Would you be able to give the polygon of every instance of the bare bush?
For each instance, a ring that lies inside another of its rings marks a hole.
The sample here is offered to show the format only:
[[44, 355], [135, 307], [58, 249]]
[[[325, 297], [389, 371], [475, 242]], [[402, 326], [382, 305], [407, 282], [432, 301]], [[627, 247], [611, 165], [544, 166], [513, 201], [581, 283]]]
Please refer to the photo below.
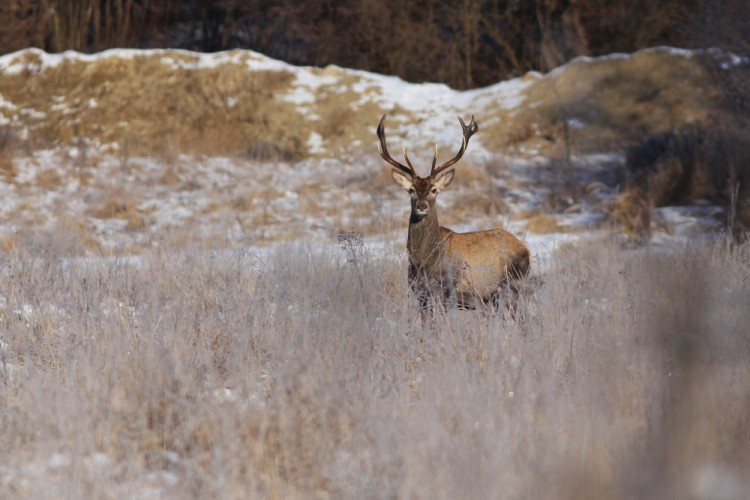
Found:
[[32, 46], [55, 52], [71, 49], [90, 53], [114, 47], [172, 47], [209, 52], [246, 47], [295, 64], [320, 65], [334, 64], [396, 75], [410, 81], [441, 81], [459, 89], [486, 85], [533, 70], [549, 71], [576, 56], [628, 52], [657, 45], [700, 47], [715, 46], [748, 54], [747, 5], [741, 0], [635, 1], [620, 5], [601, 0], [550, 0], [508, 1], [466, 0], [459, 2], [428, 0], [365, 0], [320, 2], [252, 0], [215, 0], [196, 2], [159, 2], [147, 0], [9, 0], [0, 5], [0, 54]]
[[740, 238], [750, 229], [750, 139], [744, 131], [718, 127], [710, 130], [702, 128], [687, 128], [665, 132], [648, 137], [638, 144], [628, 149], [626, 153], [627, 188], [632, 197], [646, 197], [653, 206], [662, 206], [693, 203], [697, 201], [707, 200], [725, 207], [727, 214], [727, 226]]
[[689, 41], [690, 45], [701, 47], [719, 47], [745, 56], [750, 55], [750, 4], [743, 0], [703, 0], [700, 15], [694, 15], [682, 29], [683, 36]]

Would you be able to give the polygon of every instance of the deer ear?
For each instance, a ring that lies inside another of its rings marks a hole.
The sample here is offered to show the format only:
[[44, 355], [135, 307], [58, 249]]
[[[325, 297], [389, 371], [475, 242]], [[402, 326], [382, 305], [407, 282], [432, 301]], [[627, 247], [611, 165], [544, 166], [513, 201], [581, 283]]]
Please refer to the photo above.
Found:
[[413, 184], [412, 180], [403, 173], [396, 170], [391, 170], [392, 177], [396, 184], [408, 191], [413, 188]]
[[440, 191], [444, 189], [451, 183], [453, 179], [455, 174], [455, 170], [450, 170], [444, 174], [437, 179], [433, 181], [433, 186]]

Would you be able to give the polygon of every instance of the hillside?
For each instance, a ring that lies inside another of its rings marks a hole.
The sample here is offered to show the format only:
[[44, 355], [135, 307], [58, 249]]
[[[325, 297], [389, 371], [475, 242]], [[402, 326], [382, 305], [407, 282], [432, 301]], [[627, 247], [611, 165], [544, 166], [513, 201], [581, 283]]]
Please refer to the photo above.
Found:
[[[438, 84], [410, 84], [396, 78], [336, 67], [295, 67], [249, 51], [203, 54], [169, 50], [114, 50], [90, 56], [71, 52], [54, 55], [31, 49], [0, 57], [0, 161], [4, 246], [14, 246], [21, 227], [74, 230], [75, 251], [136, 251], [144, 246], [164, 243], [165, 235], [175, 232], [210, 241], [243, 239], [255, 246], [274, 241], [324, 236], [350, 229], [373, 236], [400, 232], [405, 204], [376, 153], [374, 128], [381, 114], [388, 114], [387, 133], [394, 151], [405, 145], [418, 162], [427, 162], [434, 142], [445, 157], [458, 146], [460, 131], [455, 115], [474, 115], [481, 126], [460, 168], [457, 185], [440, 199], [448, 207], [443, 222], [462, 228], [503, 224], [525, 233], [550, 235], [605, 225], [623, 183], [624, 148], [641, 138], [685, 127], [709, 128], [737, 122], [737, 83], [747, 73], [750, 62], [725, 52], [656, 48], [629, 55], [577, 59], [545, 75], [534, 73], [482, 89], [460, 92]], [[681, 211], [661, 218], [670, 234], [687, 220]], [[700, 216], [719, 213], [710, 207], [698, 211]]]
[[688, 51], [660, 48], [598, 58], [579, 58], [545, 75], [533, 73], [483, 89], [459, 92], [439, 84], [409, 84], [395, 78], [330, 66], [326, 68], [294, 67], [249, 51], [203, 54], [169, 50], [138, 51], [114, 50], [91, 56], [69, 52], [55, 56], [31, 49], [0, 57], [1, 121], [36, 145], [75, 145], [81, 138], [117, 152], [126, 147], [134, 154], [155, 155], [170, 147], [178, 152], [228, 156], [243, 155], [266, 157], [272, 153], [294, 160], [313, 156], [335, 157], [372, 149], [374, 124], [382, 113], [394, 114], [392, 136], [406, 136], [411, 148], [437, 141], [440, 146], [454, 146], [454, 116], [476, 114], [484, 132], [475, 139], [489, 153], [549, 154], [560, 151], [564, 128], [581, 149], [609, 151], [624, 140], [676, 127], [722, 120], [732, 109], [723, 85], [727, 75], [748, 62], [720, 51]]

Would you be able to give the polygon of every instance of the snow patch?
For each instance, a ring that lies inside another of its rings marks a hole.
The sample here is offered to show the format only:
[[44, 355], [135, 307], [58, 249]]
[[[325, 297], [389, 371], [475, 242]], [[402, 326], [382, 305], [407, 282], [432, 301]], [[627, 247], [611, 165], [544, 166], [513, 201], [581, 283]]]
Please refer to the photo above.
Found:
[[327, 150], [323, 147], [324, 141], [323, 136], [316, 132], [311, 132], [309, 138], [307, 142], [308, 151], [312, 154], [323, 154]]

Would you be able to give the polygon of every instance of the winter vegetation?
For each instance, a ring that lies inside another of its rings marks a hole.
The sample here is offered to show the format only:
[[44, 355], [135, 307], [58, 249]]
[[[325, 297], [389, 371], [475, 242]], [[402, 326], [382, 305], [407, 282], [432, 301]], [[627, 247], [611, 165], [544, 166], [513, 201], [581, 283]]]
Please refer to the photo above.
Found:
[[458, 89], [483, 87], [533, 71], [548, 72], [575, 57], [628, 53], [650, 47], [665, 45], [695, 49], [713, 47], [750, 57], [750, 5], [744, 0], [631, 0], [625, 4], [602, 0], [463, 0], [455, 3], [442, 0], [328, 0], [320, 3], [303, 0], [186, 0], [165, 2], [156, 0], [7, 0], [0, 5], [0, 55], [33, 46], [54, 53], [70, 50], [91, 53], [113, 48], [145, 48], [166, 47], [208, 52], [247, 48], [298, 65], [336, 65], [396, 76], [411, 82], [441, 82]]
[[376, 153], [375, 125], [383, 113], [390, 114], [389, 134], [397, 151], [403, 145], [411, 151], [418, 171], [427, 166], [435, 142], [445, 159], [461, 142], [455, 115], [475, 114], [481, 127], [463, 161], [452, 189], [440, 200], [450, 209], [444, 223], [462, 230], [496, 226], [499, 218], [514, 231], [550, 235], [617, 226], [626, 238], [638, 242], [686, 237], [726, 226], [741, 240], [750, 224], [747, 135], [749, 59], [716, 50], [687, 51], [661, 47], [632, 54], [576, 59], [548, 74], [532, 73], [484, 88], [460, 92], [439, 84], [411, 84], [397, 78], [342, 68], [296, 67], [247, 50], [208, 54], [169, 50], [113, 50], [91, 56], [72, 52], [51, 55], [32, 48], [0, 57], [0, 188], [4, 193], [0, 210], [0, 240], [5, 247], [15, 246], [21, 229], [48, 231], [62, 225], [84, 249], [94, 254], [131, 253], [169, 241], [176, 231], [185, 231], [193, 241], [244, 241], [254, 246], [311, 235], [328, 238], [352, 229], [366, 236], [384, 236], [403, 219], [401, 194], [392, 189], [390, 175]]
[[[636, 2], [625, 10], [600, 1], [459, 2], [372, 2], [182, 2], [74, 2], [15, 0], [1, 4], [0, 57], [0, 450], [0, 498], [630, 498], [743, 499], [750, 490], [750, 139], [750, 70], [744, 1]], [[429, 173], [432, 157], [456, 177], [431, 179], [445, 192], [424, 202], [458, 233], [501, 227], [520, 237], [522, 253], [510, 309], [477, 300], [477, 310], [460, 310], [438, 299], [424, 316], [406, 275], [410, 196], [394, 184], [389, 163], [402, 172], [399, 184], [407, 188]], [[378, 155], [376, 125], [385, 113], [390, 155]], [[411, 40], [384, 40], [384, 25], [415, 33]], [[402, 146], [409, 150], [409, 168], [400, 163]], [[717, 36], [707, 22], [727, 28]]]
[[623, 250], [612, 244], [591, 241], [558, 254], [555, 266], [528, 284], [513, 320], [494, 312], [439, 311], [423, 326], [406, 282], [404, 259], [379, 253], [358, 239], [342, 237], [341, 247], [322, 248], [301, 241], [263, 254], [238, 246], [216, 249], [183, 245], [181, 251], [150, 250], [137, 258], [84, 259], [59, 257], [67, 250], [64, 234], [32, 241], [4, 255], [0, 283], [3, 292], [0, 444], [6, 451], [0, 464], [0, 492], [6, 497], [132, 498], [302, 498], [313, 497], [384, 498], [741, 498], [747, 490], [750, 366], [749, 314], [750, 276], [747, 252], [719, 244], [689, 246], [673, 252]]

